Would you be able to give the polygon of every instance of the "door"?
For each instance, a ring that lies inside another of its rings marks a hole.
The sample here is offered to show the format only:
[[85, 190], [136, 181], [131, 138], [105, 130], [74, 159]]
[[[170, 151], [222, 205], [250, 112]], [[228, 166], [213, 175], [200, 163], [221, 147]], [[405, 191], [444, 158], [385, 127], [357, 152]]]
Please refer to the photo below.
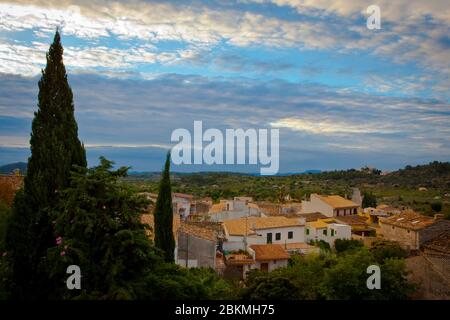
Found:
[[271, 244], [272, 242], [272, 233], [267, 233], [267, 244]]
[[268, 263], [261, 263], [260, 268], [260, 270], [264, 272], [268, 272]]

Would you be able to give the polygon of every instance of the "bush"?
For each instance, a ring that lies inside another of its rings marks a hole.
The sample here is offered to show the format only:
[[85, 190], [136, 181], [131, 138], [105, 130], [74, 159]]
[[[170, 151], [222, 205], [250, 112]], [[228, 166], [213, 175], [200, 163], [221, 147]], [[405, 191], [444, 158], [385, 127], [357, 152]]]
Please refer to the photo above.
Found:
[[351, 240], [343, 239], [336, 239], [335, 242], [335, 249], [338, 254], [342, 253], [346, 251], [354, 250], [363, 247], [363, 243], [361, 241], [357, 240], [349, 239]]
[[440, 202], [435, 202], [431, 204], [431, 209], [435, 212], [441, 212], [442, 210], [442, 203]]
[[382, 241], [377, 241], [372, 244], [370, 251], [378, 263], [384, 263], [385, 259], [390, 258], [405, 258], [408, 256], [408, 252], [405, 250], [396, 242], [389, 241], [385, 240], [380, 240]]

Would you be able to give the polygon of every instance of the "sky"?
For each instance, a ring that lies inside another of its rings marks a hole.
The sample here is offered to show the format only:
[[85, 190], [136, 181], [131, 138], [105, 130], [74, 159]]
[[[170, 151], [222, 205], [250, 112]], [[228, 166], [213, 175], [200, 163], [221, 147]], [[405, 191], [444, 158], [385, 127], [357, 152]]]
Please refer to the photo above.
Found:
[[[312, 169], [329, 170], [371, 166], [386, 170], [394, 170], [409, 165], [450, 160], [450, 5], [448, 0], [370, 0], [221, 0], [199, 1], [116, 1], [29, 0], [25, 1], [0, 1], [0, 164], [27, 160], [32, 117], [37, 108], [38, 81], [56, 28], [60, 29], [64, 50], [64, 59], [73, 93], [80, 138], [86, 146], [89, 164], [95, 166], [100, 155], [138, 171], [161, 170], [165, 154], [175, 143], [170, 140], [172, 131], [182, 127], [192, 131], [194, 120], [202, 120], [204, 128], [280, 129], [280, 172], [299, 172]], [[256, 166], [179, 165], [172, 168], [176, 171], [222, 171], [257, 172]], [[377, 4], [381, 12], [381, 29], [369, 30], [366, 26], [367, 6]]]

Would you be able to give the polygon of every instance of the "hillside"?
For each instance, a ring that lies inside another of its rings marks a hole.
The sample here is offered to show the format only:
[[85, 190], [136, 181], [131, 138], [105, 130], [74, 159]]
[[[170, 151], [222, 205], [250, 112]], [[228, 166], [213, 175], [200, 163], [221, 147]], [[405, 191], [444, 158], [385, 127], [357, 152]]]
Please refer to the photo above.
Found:
[[5, 164], [7, 165], [0, 166], [0, 173], [3, 174], [9, 174], [13, 172], [14, 170], [19, 169], [21, 174], [26, 173], [27, 167], [27, 163], [21, 162], [15, 162], [17, 163]]

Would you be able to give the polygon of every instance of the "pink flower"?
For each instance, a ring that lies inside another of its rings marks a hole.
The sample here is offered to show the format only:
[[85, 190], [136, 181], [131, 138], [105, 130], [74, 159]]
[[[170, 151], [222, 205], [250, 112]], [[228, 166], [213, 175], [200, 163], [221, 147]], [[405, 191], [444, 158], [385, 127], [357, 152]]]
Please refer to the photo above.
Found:
[[62, 238], [61, 237], [57, 237], [56, 240], [56, 244], [59, 246], [62, 242]]
[[65, 256], [65, 251], [63, 251], [59, 254], [62, 256]]
[[2, 255], [2, 257], [5, 257], [7, 254], [7, 252], [3, 252]]
[[68, 245], [65, 245], [64, 248], [66, 251], [68, 249]]

